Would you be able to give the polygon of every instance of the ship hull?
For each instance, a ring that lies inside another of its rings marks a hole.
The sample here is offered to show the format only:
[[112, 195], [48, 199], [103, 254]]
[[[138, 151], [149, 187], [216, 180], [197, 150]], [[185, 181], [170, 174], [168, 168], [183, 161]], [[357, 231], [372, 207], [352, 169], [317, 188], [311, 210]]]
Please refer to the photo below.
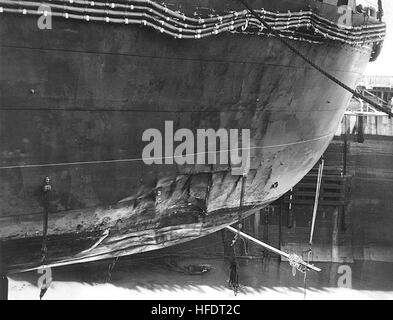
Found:
[[[193, 40], [175, 39], [146, 28], [55, 20], [54, 29], [42, 31], [36, 28], [36, 17], [24, 17], [23, 24], [18, 16], [4, 15], [0, 21], [1, 146], [0, 217], [4, 259], [7, 270], [35, 267], [40, 264], [43, 211], [41, 188], [43, 177], [50, 176], [53, 189], [49, 207], [47, 263], [71, 263], [91, 261], [157, 249], [201, 237], [231, 224], [276, 200], [296, 184], [316, 163], [327, 147], [337, 129], [351, 95], [323, 76], [290, 51], [277, 38], [255, 35], [224, 33], [212, 38]], [[199, 129], [251, 129], [251, 167], [245, 179], [232, 174], [230, 165], [207, 165], [145, 164], [141, 158], [146, 142], [142, 141], [143, 132], [151, 127], [164, 132], [165, 121], [173, 121], [175, 129], [186, 128], [194, 132]], [[353, 88], [369, 61], [372, 48], [346, 45], [332, 41], [317, 43], [290, 41], [293, 45], [320, 66]]]

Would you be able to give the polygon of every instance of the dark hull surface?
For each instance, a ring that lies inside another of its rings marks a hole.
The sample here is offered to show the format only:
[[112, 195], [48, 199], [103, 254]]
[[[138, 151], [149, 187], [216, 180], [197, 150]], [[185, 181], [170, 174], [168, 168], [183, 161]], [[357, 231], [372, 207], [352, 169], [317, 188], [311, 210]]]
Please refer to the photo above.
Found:
[[[145, 143], [141, 136], [146, 129], [155, 128], [164, 132], [164, 121], [173, 121], [175, 129], [251, 129], [251, 169], [245, 179], [243, 217], [277, 199], [291, 188], [313, 167], [327, 147], [337, 128], [351, 95], [323, 76], [286, 48], [274, 37], [243, 34], [223, 33], [215, 37], [196, 40], [175, 39], [144, 27], [66, 21], [54, 18], [52, 30], [39, 30], [36, 26], [36, 17], [5, 15], [0, 18], [0, 152], [2, 168], [0, 172], [0, 236], [3, 241], [4, 260], [9, 269], [36, 266], [40, 261], [43, 211], [41, 189], [43, 177], [50, 176], [53, 188], [48, 225], [48, 262], [81, 262], [152, 250], [201, 237], [233, 223], [239, 218], [242, 178], [232, 175], [229, 165], [146, 165], [140, 160]], [[293, 45], [319, 65], [353, 88], [370, 60], [371, 46], [352, 46], [332, 41], [317, 43], [290, 41]]]

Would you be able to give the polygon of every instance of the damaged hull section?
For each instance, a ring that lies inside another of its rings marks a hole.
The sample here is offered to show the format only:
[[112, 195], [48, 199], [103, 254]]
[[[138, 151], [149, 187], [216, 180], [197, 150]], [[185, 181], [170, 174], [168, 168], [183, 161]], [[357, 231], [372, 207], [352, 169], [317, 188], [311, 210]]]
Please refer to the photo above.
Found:
[[[275, 201], [292, 187], [314, 166], [331, 141], [350, 99], [351, 95], [310, 67], [300, 58], [285, 48], [279, 40], [265, 35], [225, 33], [209, 38], [194, 40], [177, 39], [143, 27], [54, 20], [53, 30], [37, 30], [35, 17], [10, 15], [0, 18], [1, 149], [0, 192], [0, 236], [3, 247], [3, 262], [9, 272], [39, 266], [41, 258], [43, 208], [40, 190], [42, 179], [47, 176], [51, 178], [53, 189], [50, 201], [47, 237], [47, 263], [69, 264], [109, 258], [157, 249], [195, 239], [221, 229]], [[229, 165], [192, 165], [162, 164], [147, 165], [140, 159], [146, 143], [142, 141], [143, 132], [151, 128], [163, 131], [165, 121], [173, 121], [175, 129], [186, 128], [194, 132], [199, 129], [249, 129], [251, 133], [251, 167], [245, 179], [232, 174]], [[370, 59], [372, 45], [358, 46], [329, 41], [319, 43], [292, 41], [293, 45], [319, 65], [353, 88]], [[240, 203], [243, 180], [244, 184], [243, 204]], [[300, 7], [304, 1], [292, 1]]]

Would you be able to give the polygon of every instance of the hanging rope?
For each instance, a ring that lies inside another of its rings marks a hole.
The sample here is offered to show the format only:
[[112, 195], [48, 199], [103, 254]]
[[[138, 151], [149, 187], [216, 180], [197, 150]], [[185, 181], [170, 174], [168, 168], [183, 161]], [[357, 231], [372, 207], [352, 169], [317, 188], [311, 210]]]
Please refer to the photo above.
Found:
[[229, 283], [229, 287], [234, 291], [234, 295], [236, 296], [239, 290], [240, 285], [239, 284], [238, 265], [237, 258], [236, 245], [237, 241], [239, 238], [239, 233], [236, 233], [232, 242], [231, 246], [233, 249], [233, 257], [230, 261], [230, 270]]
[[378, 110], [385, 113], [391, 117], [393, 113], [389, 107], [375, 103], [373, 100], [369, 99], [360, 93], [355, 90], [351, 88], [319, 66], [313, 62], [307, 57], [283, 38], [283, 36], [280, 31], [273, 28], [254, 10], [250, 6], [245, 0], [239, 0], [255, 18], [263, 24], [263, 26], [288, 48], [297, 55], [301, 58], [308, 64], [314, 68], [322, 74], [349, 92], [355, 97], [361, 99], [369, 104]]
[[[307, 296], [307, 276], [308, 270], [306, 269], [304, 273], [303, 283], [304, 285], [304, 300], [306, 300]], [[311, 258], [311, 257], [313, 253], [310, 247], [310, 250], [306, 251], [307, 255], [307, 263], [310, 264]]]
[[43, 265], [46, 263], [47, 247], [47, 239], [48, 219], [48, 215], [50, 200], [50, 196], [52, 189], [52, 187], [50, 183], [50, 178], [46, 177], [44, 181], [44, 185], [42, 190], [43, 194], [43, 232], [42, 239], [41, 260], [41, 265]]
[[117, 256], [108, 266], [108, 268], [106, 280], [107, 283], [111, 281], [112, 277], [112, 273], [119, 258], [119, 256]]
[[239, 283], [237, 258], [236, 245], [240, 238], [243, 242], [245, 254], [247, 255], [247, 250], [245, 240], [241, 238], [241, 233], [242, 225], [241, 223], [243, 210], [243, 206], [245, 187], [245, 183], [247, 178], [246, 174], [241, 177], [241, 184], [240, 201], [238, 215], [238, 220], [237, 231], [232, 241], [231, 246], [233, 249], [233, 254], [234, 256], [230, 263], [230, 274], [229, 285], [233, 290], [236, 297], [240, 287]]
[[[42, 190], [43, 194], [43, 228], [42, 243], [41, 256], [41, 260], [40, 262], [41, 266], [46, 266], [47, 260], [47, 241], [48, 219], [49, 208], [50, 202], [50, 198], [52, 190], [52, 187], [50, 183], [50, 178], [46, 176]], [[40, 284], [41, 282], [40, 294], [39, 296], [41, 300], [50, 286], [51, 282], [51, 271], [49, 271], [47, 267], [42, 270], [43, 276], [39, 280]]]

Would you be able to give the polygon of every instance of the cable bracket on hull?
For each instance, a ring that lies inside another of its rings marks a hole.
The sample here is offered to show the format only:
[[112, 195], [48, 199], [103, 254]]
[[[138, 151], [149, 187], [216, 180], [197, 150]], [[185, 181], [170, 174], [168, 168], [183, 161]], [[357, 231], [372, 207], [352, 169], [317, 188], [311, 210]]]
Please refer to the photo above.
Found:
[[393, 112], [388, 106], [380, 105], [372, 100], [366, 97], [357, 91], [351, 88], [347, 85], [335, 77], [312, 61], [287, 41], [283, 38], [283, 34], [278, 30], [274, 29], [271, 25], [266, 22], [264, 18], [253, 9], [251, 7], [246, 0], [239, 0], [256, 19], [272, 34], [288, 48], [297, 55], [301, 58], [308, 64], [325, 76], [353, 95], [353, 96], [362, 100], [369, 104], [378, 110], [385, 113], [391, 117], [393, 116]]

